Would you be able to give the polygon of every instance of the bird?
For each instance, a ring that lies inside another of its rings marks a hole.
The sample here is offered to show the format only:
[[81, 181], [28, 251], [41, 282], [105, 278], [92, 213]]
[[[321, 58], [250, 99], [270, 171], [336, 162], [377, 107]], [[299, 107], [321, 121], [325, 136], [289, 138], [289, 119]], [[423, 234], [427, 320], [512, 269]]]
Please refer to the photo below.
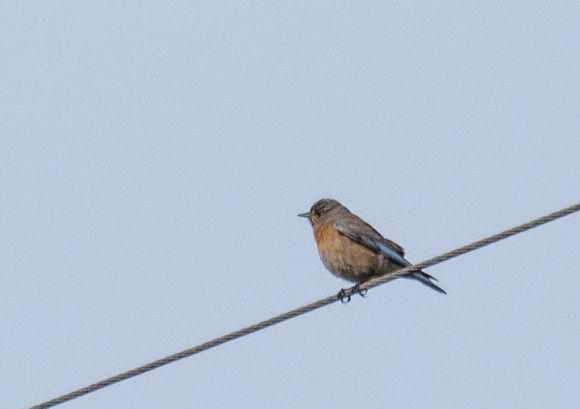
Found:
[[[320, 257], [326, 268], [333, 274], [348, 281], [356, 283], [350, 290], [350, 295], [359, 292], [362, 296], [366, 296], [366, 291], [359, 291], [359, 285], [369, 280], [412, 265], [405, 257], [404, 249], [396, 243], [384, 237], [369, 224], [336, 200], [325, 198], [314, 203], [309, 212], [297, 215], [307, 218], [312, 226]], [[421, 270], [416, 270], [402, 276], [402, 277], [416, 280], [442, 294], [447, 293], [434, 283], [437, 279]], [[350, 297], [343, 288], [337, 296], [344, 302], [350, 301]]]

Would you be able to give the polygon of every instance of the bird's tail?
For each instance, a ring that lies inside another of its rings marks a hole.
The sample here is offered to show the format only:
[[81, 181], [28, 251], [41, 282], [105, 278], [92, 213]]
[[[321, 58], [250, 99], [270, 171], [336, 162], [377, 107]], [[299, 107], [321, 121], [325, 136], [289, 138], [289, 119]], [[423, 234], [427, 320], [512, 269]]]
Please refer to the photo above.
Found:
[[439, 292], [443, 294], [447, 294], [444, 290], [432, 282], [432, 280], [437, 281], [437, 279], [430, 275], [422, 271], [414, 271], [403, 277], [415, 279], [434, 290]]

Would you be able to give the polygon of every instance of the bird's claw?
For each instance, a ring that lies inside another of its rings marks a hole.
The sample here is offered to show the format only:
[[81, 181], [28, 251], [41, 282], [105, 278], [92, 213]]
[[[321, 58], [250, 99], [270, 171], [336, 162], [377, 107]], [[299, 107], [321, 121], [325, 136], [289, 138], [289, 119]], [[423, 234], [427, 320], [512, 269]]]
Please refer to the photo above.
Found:
[[355, 294], [358, 293], [361, 297], [366, 298], [366, 297], [368, 290], [369, 289], [365, 289], [361, 290], [360, 287], [360, 283], [358, 283], [349, 290], [351, 290], [351, 294]]
[[342, 304], [346, 304], [350, 302], [351, 301], [351, 297], [350, 294], [347, 294], [345, 289], [341, 289], [337, 295], [337, 297], [341, 302]]
[[343, 304], [345, 304], [351, 301], [351, 295], [354, 294], [358, 293], [361, 297], [366, 298], [367, 292], [368, 294], [368, 289], [365, 289], [361, 290], [358, 283], [356, 285], [348, 289], [341, 289], [341, 291], [337, 294], [337, 298], [340, 299]]

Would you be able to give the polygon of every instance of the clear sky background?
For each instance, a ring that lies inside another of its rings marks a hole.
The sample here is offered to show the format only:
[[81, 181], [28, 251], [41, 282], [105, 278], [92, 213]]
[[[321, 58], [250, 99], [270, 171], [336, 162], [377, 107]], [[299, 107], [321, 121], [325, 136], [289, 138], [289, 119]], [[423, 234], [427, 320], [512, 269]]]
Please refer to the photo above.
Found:
[[[329, 295], [350, 284], [327, 273], [319, 259], [309, 223], [295, 216], [323, 197], [334, 197], [406, 249], [409, 260], [416, 263], [580, 201], [580, 5], [576, 2], [261, 2], [50, 2], [2, 1], [0, 11], [0, 408], [26, 408]], [[410, 280], [395, 280], [344, 306], [338, 303], [62, 405], [66, 408], [236, 408], [247, 407], [306, 408], [576, 408], [580, 406], [580, 276], [579, 271], [580, 215], [573, 215], [429, 269], [448, 293], [446, 297]]]

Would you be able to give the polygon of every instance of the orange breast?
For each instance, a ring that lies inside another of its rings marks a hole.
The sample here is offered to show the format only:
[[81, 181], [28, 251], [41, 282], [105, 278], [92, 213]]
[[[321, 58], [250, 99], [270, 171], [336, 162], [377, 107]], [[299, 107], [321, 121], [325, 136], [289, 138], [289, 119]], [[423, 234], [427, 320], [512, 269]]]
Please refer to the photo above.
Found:
[[314, 232], [315, 238], [320, 252], [326, 252], [333, 251], [337, 244], [339, 234], [336, 230], [332, 225], [332, 222], [330, 222], [318, 227]]
[[380, 274], [379, 260], [377, 256], [374, 252], [342, 235], [334, 228], [331, 222], [317, 228], [314, 232], [321, 258], [325, 266], [334, 274], [338, 276], [354, 282], [362, 282], [372, 276]]

